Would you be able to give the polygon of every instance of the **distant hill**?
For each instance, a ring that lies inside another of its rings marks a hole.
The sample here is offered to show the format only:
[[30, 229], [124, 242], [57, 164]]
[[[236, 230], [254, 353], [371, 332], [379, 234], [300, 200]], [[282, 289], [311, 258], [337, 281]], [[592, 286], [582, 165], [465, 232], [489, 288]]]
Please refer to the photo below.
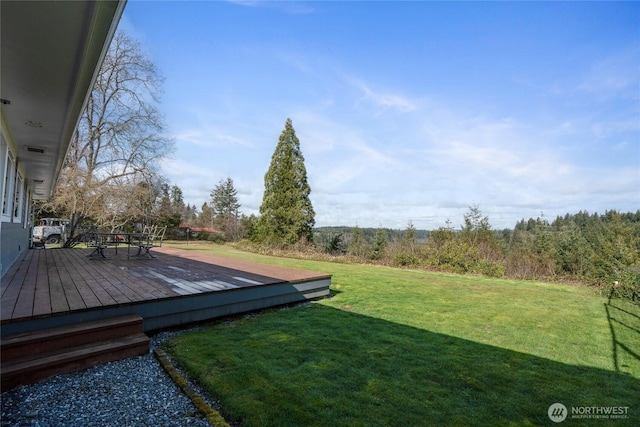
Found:
[[[334, 235], [342, 233], [346, 237], [352, 234], [355, 227], [345, 226], [328, 226], [324, 227], [317, 227], [313, 229], [314, 235], [317, 241], [323, 241]], [[406, 232], [406, 229], [402, 230], [383, 228], [390, 240], [402, 238]], [[373, 239], [378, 229], [379, 228], [359, 228], [360, 230], [367, 239]], [[416, 229], [414, 231], [417, 240], [425, 240], [428, 236], [430, 232], [427, 230], [420, 230]]]

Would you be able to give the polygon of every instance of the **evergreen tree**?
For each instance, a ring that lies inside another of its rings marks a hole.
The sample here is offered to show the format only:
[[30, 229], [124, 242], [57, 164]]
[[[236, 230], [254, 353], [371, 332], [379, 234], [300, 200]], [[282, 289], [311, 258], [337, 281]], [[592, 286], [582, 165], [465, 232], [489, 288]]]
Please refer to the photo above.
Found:
[[385, 256], [385, 252], [388, 242], [388, 235], [386, 231], [382, 228], [378, 228], [375, 235], [371, 257], [372, 259], [377, 260], [381, 259]]
[[416, 230], [412, 222], [410, 221], [404, 234], [402, 243], [403, 249], [407, 250], [412, 254], [415, 250], [417, 241], [416, 238]]
[[188, 224], [194, 224], [194, 222], [197, 216], [195, 204], [193, 207], [189, 204], [187, 204], [185, 210], [185, 212], [183, 220]]
[[256, 241], [281, 244], [292, 244], [304, 239], [311, 242], [313, 238], [312, 229], [315, 223], [315, 214], [309, 196], [311, 191], [307, 179], [307, 175], [299, 140], [296, 136], [291, 119], [287, 119], [284, 129], [280, 137], [267, 172], [265, 176], [265, 189], [258, 222], [253, 236]]
[[213, 228], [214, 224], [213, 223], [213, 211], [211, 207], [205, 201], [201, 208], [201, 212], [198, 216], [198, 220], [197, 225], [201, 227], [208, 227]]
[[361, 229], [356, 225], [352, 232], [351, 241], [348, 247], [348, 254], [354, 256], [364, 258], [368, 250], [368, 244], [364, 235]]
[[182, 222], [186, 207], [185, 207], [181, 189], [176, 185], [170, 186], [166, 183], [161, 184], [158, 199], [158, 213], [156, 221], [161, 225], [164, 225], [170, 228], [177, 227]]
[[159, 217], [166, 218], [172, 215], [172, 204], [170, 192], [170, 186], [166, 183], [162, 183], [160, 187], [160, 193], [158, 199], [158, 213]]
[[183, 193], [180, 187], [176, 185], [173, 185], [170, 190], [170, 200], [172, 213], [175, 215], [177, 214], [180, 215], [181, 219], [185, 219], [186, 207], [184, 202]]
[[234, 186], [233, 181], [230, 177], [225, 180], [221, 180], [216, 186], [211, 193], [211, 204], [213, 219], [215, 226], [224, 233], [225, 237], [233, 240], [237, 237], [237, 233], [239, 229], [239, 213], [240, 203], [238, 202], [237, 191]]

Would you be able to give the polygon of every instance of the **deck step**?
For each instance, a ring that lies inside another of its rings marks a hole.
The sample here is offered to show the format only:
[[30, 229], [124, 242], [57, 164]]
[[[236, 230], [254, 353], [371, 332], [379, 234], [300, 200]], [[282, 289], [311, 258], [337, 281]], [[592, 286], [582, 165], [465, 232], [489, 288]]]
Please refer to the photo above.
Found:
[[2, 362], [0, 366], [1, 386], [2, 392], [21, 384], [31, 384], [52, 376], [82, 370], [99, 364], [145, 354], [149, 351], [149, 339], [142, 331], [142, 319], [138, 316], [126, 316], [107, 320], [83, 323], [64, 327], [49, 329], [27, 334], [20, 334], [3, 339], [1, 344]]
[[0, 357], [2, 362], [25, 357], [36, 357], [43, 353], [48, 353], [73, 346], [92, 343], [133, 334], [142, 331], [142, 318], [137, 315], [122, 316], [87, 322], [78, 323], [70, 325], [31, 332], [12, 335], [6, 338], [2, 337], [0, 345]]

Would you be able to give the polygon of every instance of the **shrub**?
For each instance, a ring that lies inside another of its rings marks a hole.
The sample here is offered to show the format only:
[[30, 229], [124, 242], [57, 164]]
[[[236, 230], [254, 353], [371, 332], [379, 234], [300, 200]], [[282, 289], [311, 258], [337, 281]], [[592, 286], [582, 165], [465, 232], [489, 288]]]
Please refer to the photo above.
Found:
[[421, 263], [420, 258], [416, 255], [412, 253], [406, 252], [401, 252], [393, 255], [392, 260], [393, 265], [406, 267], [411, 266], [419, 266]]
[[480, 262], [474, 269], [476, 272], [485, 276], [499, 278], [504, 277], [505, 273], [505, 265], [498, 263]]
[[622, 298], [640, 302], [640, 267], [634, 267], [636, 268], [631, 268], [619, 274], [610, 287], [609, 296], [612, 297]]
[[346, 246], [343, 240], [343, 233], [339, 233], [330, 237], [329, 241], [324, 245], [326, 253], [333, 255], [342, 255], [346, 254], [347, 250], [346, 251]]

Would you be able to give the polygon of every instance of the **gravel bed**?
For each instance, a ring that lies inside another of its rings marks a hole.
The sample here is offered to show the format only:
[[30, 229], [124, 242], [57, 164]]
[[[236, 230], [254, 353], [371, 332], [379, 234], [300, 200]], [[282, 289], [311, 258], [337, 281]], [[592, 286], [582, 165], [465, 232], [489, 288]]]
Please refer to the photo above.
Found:
[[[93, 367], [84, 371], [57, 376], [29, 386], [21, 386], [1, 394], [1, 426], [101, 426], [210, 426], [207, 420], [202, 417], [190, 400], [173, 382], [153, 355], [153, 350], [171, 337], [186, 330], [159, 333], [151, 338], [151, 352], [146, 355]], [[209, 401], [203, 393], [199, 392], [202, 398], [215, 409], [217, 403]]]

